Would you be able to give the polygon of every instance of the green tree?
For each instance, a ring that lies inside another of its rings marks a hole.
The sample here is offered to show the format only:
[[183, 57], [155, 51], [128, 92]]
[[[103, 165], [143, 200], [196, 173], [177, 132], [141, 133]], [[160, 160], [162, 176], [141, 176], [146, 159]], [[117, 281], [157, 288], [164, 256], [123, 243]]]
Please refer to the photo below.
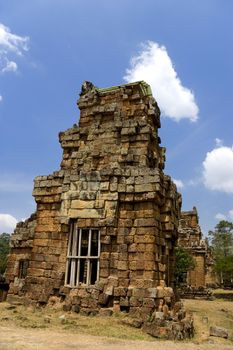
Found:
[[2, 233], [1, 235], [0, 233], [0, 274], [2, 274], [5, 272], [7, 260], [7, 256], [9, 253], [10, 248], [9, 246], [10, 238], [10, 234], [6, 233]]
[[193, 258], [185, 249], [180, 247], [176, 247], [175, 250], [175, 277], [176, 285], [179, 286], [182, 284], [186, 283], [187, 277], [187, 272], [194, 269], [195, 267], [195, 262]]
[[233, 282], [233, 223], [225, 220], [223, 220], [218, 223], [213, 231], [209, 231], [208, 235], [209, 235], [211, 249], [212, 249], [215, 262], [214, 265], [214, 269], [219, 276], [221, 283]]

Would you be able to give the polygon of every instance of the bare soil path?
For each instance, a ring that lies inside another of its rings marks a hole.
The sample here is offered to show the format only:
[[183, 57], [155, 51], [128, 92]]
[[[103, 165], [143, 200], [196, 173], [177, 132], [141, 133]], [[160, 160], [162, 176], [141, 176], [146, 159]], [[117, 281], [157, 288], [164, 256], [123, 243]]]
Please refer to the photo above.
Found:
[[81, 349], [90, 350], [96, 349], [101, 350], [150, 350], [154, 349], [159, 350], [214, 350], [218, 349], [225, 350], [233, 350], [233, 345], [213, 344], [195, 344], [190, 342], [186, 342], [156, 341], [121, 340], [121, 339], [94, 336], [80, 333], [75, 334], [69, 333], [66, 331], [55, 331], [47, 329], [46, 330], [30, 329], [26, 329], [15, 327], [0, 326], [0, 350], [70, 350], [74, 349], [79, 350]]
[[[193, 313], [196, 333], [192, 340], [184, 342], [177, 342], [157, 340], [146, 334], [140, 329], [136, 329], [125, 325], [121, 322], [125, 315], [121, 314], [110, 317], [89, 316], [85, 316], [71, 312], [64, 312], [61, 306], [39, 308], [28, 306], [12, 305], [6, 302], [0, 303], [0, 350], [70, 350], [74, 349], [97, 350], [188, 350], [233, 350], [233, 302], [221, 300], [210, 301], [198, 300], [185, 300], [184, 303], [186, 308]], [[214, 325], [226, 328], [229, 333], [229, 339], [225, 339], [209, 336], [209, 327]]]

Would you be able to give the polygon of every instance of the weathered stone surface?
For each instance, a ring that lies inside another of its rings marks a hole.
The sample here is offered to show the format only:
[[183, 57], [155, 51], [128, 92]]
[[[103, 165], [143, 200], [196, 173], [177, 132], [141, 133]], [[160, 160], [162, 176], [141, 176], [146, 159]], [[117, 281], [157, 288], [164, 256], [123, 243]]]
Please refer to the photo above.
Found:
[[72, 307], [72, 311], [76, 313], [79, 313], [80, 311], [80, 306], [78, 305], [73, 305]]
[[126, 318], [122, 320], [122, 322], [125, 326], [126, 325], [136, 328], [141, 328], [142, 324], [142, 321], [138, 319]]
[[63, 307], [63, 311], [67, 311], [66, 312], [71, 310], [72, 306], [71, 304], [64, 304]]
[[229, 334], [228, 335], [228, 330], [224, 328], [215, 326], [211, 326], [209, 330], [209, 335], [212, 336], [224, 338], [228, 338]]
[[113, 312], [113, 310], [109, 308], [100, 308], [99, 313], [100, 316], [112, 316]]
[[180, 321], [176, 321], [171, 318], [169, 321], [164, 318], [160, 317], [158, 317], [151, 321], [144, 322], [143, 326], [143, 330], [147, 333], [154, 337], [164, 339], [176, 340], [180, 340], [189, 339], [193, 337], [194, 333], [193, 321], [192, 317], [188, 316], [190, 317], [185, 318]]
[[[136, 318], [146, 320], [155, 312], [161, 312], [167, 317], [171, 311], [174, 296], [172, 290], [164, 285], [172, 286], [174, 265], [173, 252], [178, 233], [178, 222], [181, 204], [181, 197], [170, 177], [164, 174], [165, 150], [160, 144], [158, 133], [160, 111], [151, 93], [150, 87], [143, 81], [105, 89], [99, 89], [89, 82], [84, 82], [78, 103], [80, 114], [79, 124], [59, 134], [59, 139], [63, 152], [60, 170], [46, 176], [40, 176], [35, 179], [33, 195], [37, 204], [36, 214], [24, 223], [18, 224], [11, 241], [11, 249], [6, 276], [10, 285], [9, 296], [17, 295], [36, 303], [45, 304], [55, 295], [65, 303], [65, 308], [77, 309], [81, 313], [111, 313], [109, 308], [127, 311]], [[24, 273], [19, 273], [22, 260], [28, 260], [28, 266]], [[94, 252], [87, 248], [96, 232], [98, 237], [93, 244]], [[78, 233], [82, 232], [84, 240], [78, 243]], [[163, 310], [157, 310], [161, 298]], [[100, 246], [95, 243], [100, 237]]]
[[165, 327], [160, 327], [156, 326], [153, 324], [147, 324], [143, 329], [146, 333], [156, 338], [165, 338], [170, 339], [169, 334], [171, 331]]

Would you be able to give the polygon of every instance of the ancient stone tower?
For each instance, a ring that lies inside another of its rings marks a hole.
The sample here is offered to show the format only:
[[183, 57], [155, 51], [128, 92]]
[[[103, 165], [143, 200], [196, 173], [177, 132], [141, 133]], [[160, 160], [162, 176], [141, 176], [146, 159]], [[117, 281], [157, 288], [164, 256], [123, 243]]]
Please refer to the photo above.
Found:
[[173, 249], [176, 242], [181, 199], [171, 178], [163, 173], [165, 157], [165, 149], [161, 147], [158, 132], [160, 125], [160, 111], [151, 93], [151, 89], [144, 81], [103, 89], [96, 88], [92, 83], [87, 82], [83, 84], [78, 105], [81, 113], [79, 123], [58, 136], [63, 150], [63, 157], [60, 170], [48, 176], [39, 176], [35, 179], [33, 195], [37, 204], [36, 213], [24, 223], [18, 224], [11, 242], [11, 248], [6, 277], [10, 284], [9, 298], [14, 295], [41, 303], [46, 303], [52, 295], [70, 299], [85, 309], [97, 309], [117, 301], [121, 308], [126, 308], [132, 312], [139, 308], [146, 316], [154, 307], [158, 298], [169, 297], [169, 288], [165, 289], [163, 285], [171, 286], [173, 278]]
[[213, 257], [210, 249], [208, 245], [208, 241], [204, 239], [199, 224], [199, 220], [197, 210], [194, 206], [193, 210], [181, 212], [181, 213], [178, 231], [179, 232], [178, 241], [178, 246], [182, 247], [194, 258], [195, 264], [195, 268], [187, 273], [187, 285], [194, 287], [201, 287], [213, 285], [218, 282], [215, 274], [213, 270]]

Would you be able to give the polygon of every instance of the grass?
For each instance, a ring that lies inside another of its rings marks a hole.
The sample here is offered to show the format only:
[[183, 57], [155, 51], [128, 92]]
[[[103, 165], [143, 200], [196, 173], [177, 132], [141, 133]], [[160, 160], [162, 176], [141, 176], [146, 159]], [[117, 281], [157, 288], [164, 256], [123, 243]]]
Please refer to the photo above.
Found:
[[[111, 317], [91, 316], [84, 316], [71, 312], [65, 312], [61, 309], [55, 309], [46, 307], [44, 308], [37, 308], [21, 306], [18, 306], [14, 309], [9, 309], [10, 304], [3, 302], [5, 303], [0, 303], [0, 319], [1, 325], [6, 325], [26, 328], [51, 329], [55, 330], [72, 331], [98, 336], [113, 337], [120, 339], [143, 340], [154, 340], [152, 337], [144, 333], [141, 329], [137, 329], [123, 325], [120, 321], [127, 316], [123, 313], [115, 314]], [[58, 318], [64, 314], [64, 318], [60, 319], [60, 318]]]
[[233, 304], [231, 301], [217, 300], [210, 301], [204, 300], [185, 300], [184, 302], [186, 309], [190, 311], [194, 315], [195, 334], [194, 341], [200, 342], [205, 341], [209, 339], [209, 330], [210, 326], [217, 326], [225, 328], [229, 331], [229, 338], [228, 342], [233, 342]]
[[[0, 321], [2, 326], [30, 328], [44, 329], [45, 331], [48, 329], [65, 332], [88, 334], [97, 336], [112, 337], [120, 339], [139, 340], [144, 340], [155, 341], [156, 339], [146, 334], [140, 329], [136, 329], [122, 324], [122, 320], [127, 315], [123, 313], [115, 314], [111, 317], [91, 316], [85, 316], [71, 312], [65, 312], [60, 308], [46, 307], [42, 308], [19, 306], [13, 307], [9, 304], [4, 302], [0, 304]], [[216, 300], [212, 301], [200, 300], [185, 300], [184, 302], [186, 309], [193, 313], [195, 325], [195, 338], [190, 342], [201, 343], [209, 340], [209, 327], [213, 325], [223, 327], [228, 329], [230, 333], [230, 339], [226, 340], [225, 339], [215, 338], [215, 342], [222, 344], [232, 344], [233, 340], [233, 303], [229, 301]]]
[[213, 295], [222, 294], [233, 294], [233, 290], [231, 289], [232, 290], [228, 289], [230, 290], [224, 289], [216, 289], [214, 290], [213, 291]]

